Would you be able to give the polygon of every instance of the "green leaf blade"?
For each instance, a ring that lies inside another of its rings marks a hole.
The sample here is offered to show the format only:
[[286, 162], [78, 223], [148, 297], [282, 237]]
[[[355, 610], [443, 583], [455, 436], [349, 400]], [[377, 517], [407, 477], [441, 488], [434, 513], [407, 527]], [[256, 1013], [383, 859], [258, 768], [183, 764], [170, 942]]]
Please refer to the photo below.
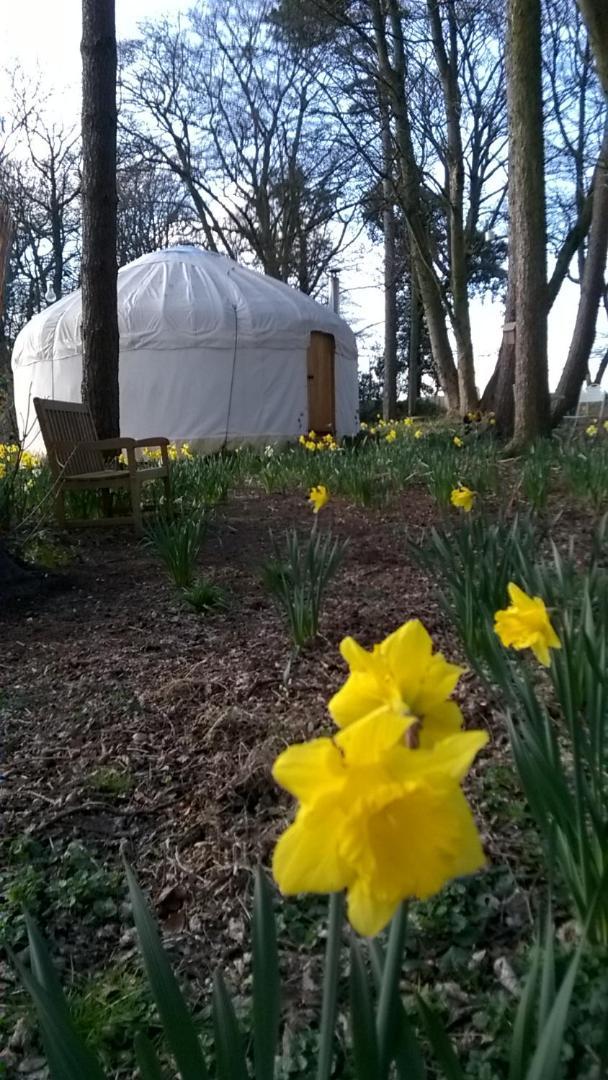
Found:
[[252, 1004], [255, 1072], [256, 1080], [273, 1080], [275, 1056], [278, 1038], [280, 1014], [280, 985], [276, 925], [270, 886], [262, 868], [257, 867], [255, 882], [252, 934], [253, 998]]
[[167, 1041], [180, 1072], [181, 1080], [207, 1080], [207, 1071], [196, 1029], [161, 943], [157, 928], [141, 891], [129, 866], [126, 869], [129, 890], [140, 947], [150, 986], [161, 1020]]

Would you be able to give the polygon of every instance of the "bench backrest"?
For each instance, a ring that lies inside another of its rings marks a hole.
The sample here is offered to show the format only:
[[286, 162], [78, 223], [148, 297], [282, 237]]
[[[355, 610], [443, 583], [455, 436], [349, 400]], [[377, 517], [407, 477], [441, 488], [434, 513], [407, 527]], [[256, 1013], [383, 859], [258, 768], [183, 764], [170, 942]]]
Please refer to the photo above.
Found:
[[97, 432], [88, 406], [84, 404], [37, 398], [33, 401], [51, 469], [55, 475], [61, 474], [65, 476], [102, 471], [104, 468], [104, 459], [102, 453], [93, 449], [78, 449], [78, 444], [84, 441], [98, 440]]

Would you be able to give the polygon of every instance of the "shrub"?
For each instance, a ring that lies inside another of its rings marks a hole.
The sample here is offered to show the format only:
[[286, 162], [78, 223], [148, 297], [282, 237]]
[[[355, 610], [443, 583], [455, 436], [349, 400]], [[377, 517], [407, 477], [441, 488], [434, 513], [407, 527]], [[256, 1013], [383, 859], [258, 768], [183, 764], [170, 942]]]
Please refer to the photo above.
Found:
[[147, 527], [146, 532], [145, 543], [152, 548], [164, 564], [175, 584], [180, 588], [186, 588], [192, 585], [196, 562], [204, 537], [207, 526], [205, 516], [168, 518], [160, 515], [155, 522]]
[[554, 458], [554, 452], [552, 444], [547, 440], [541, 440], [533, 445], [524, 459], [522, 469], [522, 488], [526, 498], [534, 510], [540, 513], [546, 508], [549, 491], [551, 466]]
[[197, 578], [191, 586], [183, 590], [184, 599], [197, 613], [206, 613], [213, 610], [225, 610], [227, 603], [225, 592], [220, 586], [204, 578]]
[[[534, 528], [522, 518], [509, 525], [490, 525], [481, 518], [451, 532], [432, 530], [429, 542], [413, 549], [421, 562], [439, 578], [444, 606], [460, 634], [468, 659], [485, 680], [498, 691], [507, 716], [512, 749], [520, 780], [544, 842], [549, 875], [556, 863], [580, 923], [594, 940], [608, 945], [608, 854], [605, 839], [608, 834], [608, 681], [608, 573], [605, 567], [606, 518], [599, 527], [589, 565], [585, 569], [562, 557], [554, 546], [551, 559], [539, 557]], [[524, 629], [522, 639], [548, 669], [544, 677], [537, 662], [530, 664], [525, 643], [515, 645], [516, 651], [503, 649], [493, 625], [496, 612], [505, 610], [510, 582], [538, 601], [522, 617]], [[554, 614], [560, 648], [535, 646], [535, 636], [541, 633], [546, 608]]]
[[273, 539], [274, 555], [263, 567], [263, 582], [272, 595], [280, 611], [285, 615], [294, 646], [299, 649], [315, 638], [318, 632], [323, 600], [331, 580], [335, 575], [343, 557], [347, 544], [334, 538], [329, 531], [321, 532], [314, 525], [310, 533], [302, 538], [294, 528], [285, 532], [284, 547], [280, 548]]
[[575, 497], [588, 499], [596, 513], [600, 513], [608, 502], [608, 440], [598, 444], [583, 444], [573, 443], [563, 450], [560, 463], [569, 487]]
[[466, 515], [458, 525], [430, 529], [418, 543], [409, 543], [408, 548], [413, 557], [438, 581], [444, 609], [452, 620], [461, 638], [469, 662], [481, 675], [485, 673], [485, 646], [493, 614], [503, 603], [509, 581], [520, 577], [522, 570], [533, 558], [536, 542], [535, 530], [528, 519], [517, 516], [510, 524], [503, 520], [491, 524], [482, 516]]

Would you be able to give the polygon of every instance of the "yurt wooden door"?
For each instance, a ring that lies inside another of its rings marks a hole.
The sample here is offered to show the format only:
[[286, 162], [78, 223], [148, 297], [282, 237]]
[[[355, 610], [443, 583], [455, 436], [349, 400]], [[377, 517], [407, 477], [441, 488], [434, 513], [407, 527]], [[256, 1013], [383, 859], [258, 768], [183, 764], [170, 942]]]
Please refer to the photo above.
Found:
[[308, 426], [318, 434], [335, 433], [335, 343], [333, 335], [314, 331], [311, 335], [308, 351]]

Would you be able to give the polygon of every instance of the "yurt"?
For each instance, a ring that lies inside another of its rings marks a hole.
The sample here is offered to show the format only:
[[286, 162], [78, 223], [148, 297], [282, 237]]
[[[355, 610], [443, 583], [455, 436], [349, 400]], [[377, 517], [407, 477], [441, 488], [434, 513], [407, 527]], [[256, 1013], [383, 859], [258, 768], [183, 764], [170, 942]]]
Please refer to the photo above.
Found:
[[[357, 351], [353, 331], [334, 311], [280, 281], [246, 268], [231, 259], [190, 246], [179, 246], [151, 253], [118, 270], [120, 419], [121, 433], [137, 438], [160, 434], [208, 450], [247, 443], [262, 444], [293, 439], [311, 429], [343, 436], [358, 431]], [[31, 402], [34, 397], [80, 402], [82, 373], [81, 293], [77, 290], [29, 320], [16, 339], [12, 359], [16, 413], [22, 436], [30, 449], [43, 450]]]

